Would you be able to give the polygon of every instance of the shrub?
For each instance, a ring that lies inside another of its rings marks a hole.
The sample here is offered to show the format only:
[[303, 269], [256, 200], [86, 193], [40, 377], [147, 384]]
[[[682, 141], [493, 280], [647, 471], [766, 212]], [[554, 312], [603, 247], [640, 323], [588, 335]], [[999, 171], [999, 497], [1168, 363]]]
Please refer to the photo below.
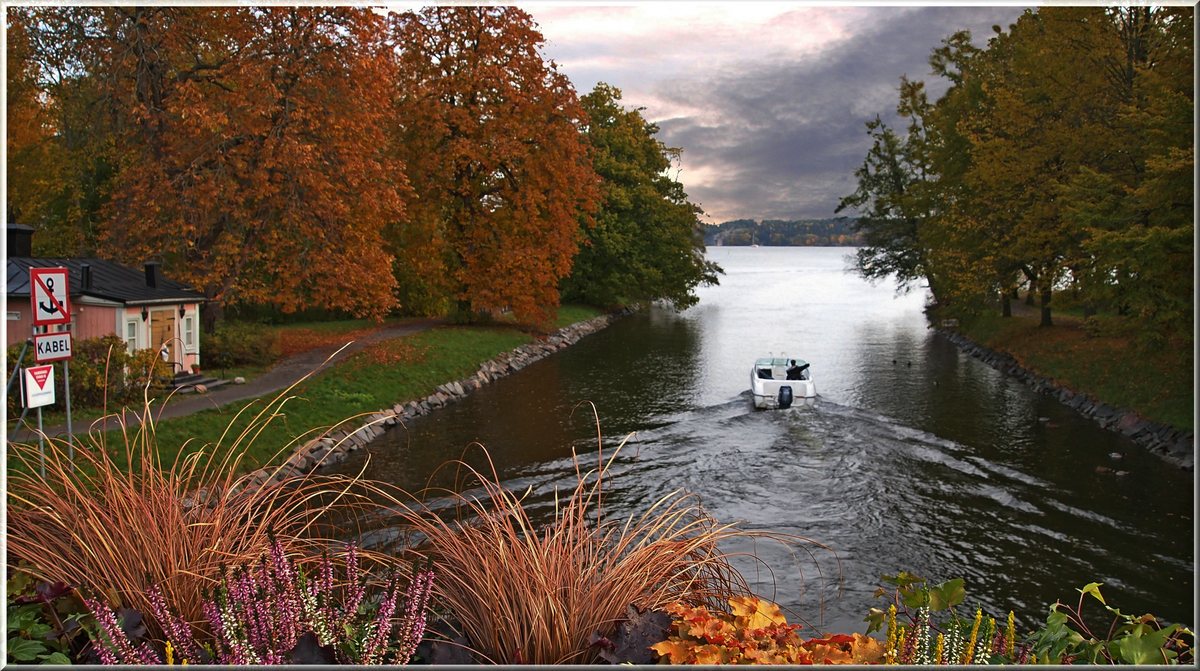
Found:
[[246, 322], [221, 322], [212, 334], [202, 334], [201, 348], [208, 368], [217, 369], [238, 366], [270, 365], [281, 355], [278, 331], [262, 325]]
[[[170, 367], [162, 361], [157, 350], [138, 350], [132, 356], [127, 352], [125, 342], [117, 334], [73, 341], [73, 354], [70, 364], [71, 401], [73, 409], [116, 409], [139, 400], [147, 390], [153, 394], [165, 388], [165, 382], [171, 375]], [[56, 368], [55, 380], [57, 406], [65, 407], [65, 380], [60, 368]], [[19, 415], [21, 406], [18, 380], [8, 400], [8, 412], [10, 416]], [[22, 346], [15, 344], [8, 347], [6, 375], [11, 376]], [[34, 365], [33, 352], [26, 352], [24, 366]]]
[[693, 496], [676, 491], [652, 503], [642, 515], [622, 521], [605, 518], [602, 498], [605, 473], [616, 453], [607, 461], [598, 453], [596, 468], [584, 472], [576, 459], [577, 482], [569, 497], [556, 501], [553, 520], [543, 528], [536, 527], [519, 498], [504, 489], [489, 456], [490, 473], [486, 476], [460, 460], [445, 465], [461, 467], [472, 482], [479, 481], [482, 492], [445, 492], [451, 505], [446, 518], [419, 502], [396, 500], [398, 518], [420, 534], [438, 575], [435, 596], [457, 621], [475, 653], [493, 663], [557, 664], [595, 661], [601, 653], [589, 644], [597, 637], [610, 637], [631, 604], [638, 610], [660, 610], [674, 602], [719, 603], [731, 596], [750, 593], [745, 580], [718, 546], [736, 537], [766, 538], [786, 542], [797, 540], [783, 535], [744, 531], [719, 523], [703, 512]]

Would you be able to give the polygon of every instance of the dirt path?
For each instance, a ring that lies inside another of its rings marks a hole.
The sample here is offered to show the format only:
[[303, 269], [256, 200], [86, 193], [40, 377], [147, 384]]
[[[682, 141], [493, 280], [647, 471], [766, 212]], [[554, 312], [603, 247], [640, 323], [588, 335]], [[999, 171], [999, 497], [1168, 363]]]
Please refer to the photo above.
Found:
[[[284, 389], [314, 370], [340, 361], [372, 344], [421, 332], [441, 323], [442, 319], [413, 319], [385, 326], [352, 342], [339, 352], [340, 345], [323, 347], [299, 353], [281, 360], [266, 372], [240, 385], [230, 384], [223, 385], [206, 394], [174, 395], [164, 408], [157, 404], [154, 408], [156, 421], [184, 416], [204, 410], [212, 409], [235, 402], [269, 395]], [[26, 441], [36, 438], [36, 428], [19, 427], [9, 431], [8, 441]], [[66, 436], [66, 424], [44, 428], [47, 437]], [[91, 427], [76, 421], [73, 427], [77, 435], [87, 433]], [[119, 428], [116, 420], [110, 418], [101, 429]], [[131, 412], [130, 427], [140, 422]]]

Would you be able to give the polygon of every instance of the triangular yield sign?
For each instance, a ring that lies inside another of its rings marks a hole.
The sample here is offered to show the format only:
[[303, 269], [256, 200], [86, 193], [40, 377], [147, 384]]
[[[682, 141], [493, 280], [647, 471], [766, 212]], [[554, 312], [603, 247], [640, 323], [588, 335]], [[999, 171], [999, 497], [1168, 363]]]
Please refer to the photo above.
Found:
[[48, 377], [49, 377], [51, 369], [49, 366], [34, 368], [29, 369], [30, 374], [33, 378], [39, 388], [43, 388]]

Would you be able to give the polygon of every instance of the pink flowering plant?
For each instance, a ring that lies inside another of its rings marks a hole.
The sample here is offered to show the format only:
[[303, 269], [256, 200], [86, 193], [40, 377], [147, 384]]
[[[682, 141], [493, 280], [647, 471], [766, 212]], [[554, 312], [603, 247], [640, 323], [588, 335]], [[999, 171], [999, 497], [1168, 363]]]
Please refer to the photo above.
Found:
[[413, 656], [424, 632], [434, 573], [427, 569], [416, 569], [406, 582], [393, 569], [383, 589], [370, 589], [359, 567], [357, 548], [348, 544], [344, 558], [344, 581], [336, 581], [334, 561], [324, 552], [313, 575], [309, 575], [288, 558], [278, 540], [272, 537], [269, 552], [252, 565], [243, 565], [231, 570], [224, 566], [218, 587], [203, 596], [202, 610], [207, 628], [206, 634], [181, 618], [166, 602], [156, 586], [147, 593], [154, 619], [160, 624], [166, 639], [160, 648], [149, 641], [136, 642], [109, 606], [95, 599], [85, 601], [97, 620], [93, 641], [99, 660], [105, 664], [210, 664], [233, 665], [314, 663], [371, 664], [406, 664]]

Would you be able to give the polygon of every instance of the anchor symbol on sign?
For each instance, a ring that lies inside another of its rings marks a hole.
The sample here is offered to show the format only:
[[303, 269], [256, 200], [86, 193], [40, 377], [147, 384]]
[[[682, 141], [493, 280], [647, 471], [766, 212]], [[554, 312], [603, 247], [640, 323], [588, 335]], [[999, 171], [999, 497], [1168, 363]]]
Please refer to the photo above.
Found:
[[[54, 301], [52, 299], [49, 305], [41, 301], [38, 302], [39, 309], [43, 312], [52, 315], [59, 312], [59, 305]], [[54, 286], [54, 281], [53, 277], [47, 277], [45, 281], [45, 286], [48, 292], [53, 296]]]

